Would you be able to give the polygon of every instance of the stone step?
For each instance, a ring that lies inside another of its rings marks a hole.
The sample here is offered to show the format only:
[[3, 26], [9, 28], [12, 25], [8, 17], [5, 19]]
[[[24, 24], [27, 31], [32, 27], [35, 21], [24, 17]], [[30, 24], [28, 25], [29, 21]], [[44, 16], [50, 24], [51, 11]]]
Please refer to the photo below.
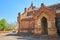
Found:
[[41, 35], [40, 38], [48, 38], [48, 35]]
[[48, 35], [33, 35], [35, 36], [31, 36], [34, 38], [48, 38]]

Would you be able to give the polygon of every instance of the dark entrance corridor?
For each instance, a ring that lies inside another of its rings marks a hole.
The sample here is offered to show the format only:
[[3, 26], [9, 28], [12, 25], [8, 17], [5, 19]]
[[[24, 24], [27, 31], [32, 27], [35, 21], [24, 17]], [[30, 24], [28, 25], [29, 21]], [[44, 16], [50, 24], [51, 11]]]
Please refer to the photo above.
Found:
[[44, 16], [41, 21], [41, 25], [43, 30], [42, 33], [42, 34], [47, 35], [48, 34], [47, 25], [47, 20]]

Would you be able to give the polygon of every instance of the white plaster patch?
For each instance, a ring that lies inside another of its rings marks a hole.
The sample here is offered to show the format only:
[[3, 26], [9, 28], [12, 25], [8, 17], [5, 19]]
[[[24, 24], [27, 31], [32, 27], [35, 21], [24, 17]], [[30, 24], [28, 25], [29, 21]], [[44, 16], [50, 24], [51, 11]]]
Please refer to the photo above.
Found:
[[52, 22], [48, 21], [48, 28], [51, 28], [51, 23]]

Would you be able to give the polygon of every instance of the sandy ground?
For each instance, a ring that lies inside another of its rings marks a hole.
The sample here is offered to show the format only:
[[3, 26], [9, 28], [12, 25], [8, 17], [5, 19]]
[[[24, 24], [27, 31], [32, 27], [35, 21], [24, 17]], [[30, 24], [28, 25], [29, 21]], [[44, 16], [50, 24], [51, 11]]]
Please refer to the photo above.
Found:
[[21, 36], [17, 36], [16, 33], [9, 33], [5, 34], [0, 34], [0, 40], [59, 40], [55, 38], [53, 39], [48, 39], [36, 38], [28, 37], [24, 36], [26, 37]]
[[0, 34], [0, 40], [45, 40], [47, 39], [36, 38], [26, 37], [20, 36], [16, 36], [16, 33], [9, 33], [5, 34]]
[[0, 34], [0, 40], [16, 40], [16, 35], [14, 36], [13, 34], [15, 33], [8, 33], [4, 34]]

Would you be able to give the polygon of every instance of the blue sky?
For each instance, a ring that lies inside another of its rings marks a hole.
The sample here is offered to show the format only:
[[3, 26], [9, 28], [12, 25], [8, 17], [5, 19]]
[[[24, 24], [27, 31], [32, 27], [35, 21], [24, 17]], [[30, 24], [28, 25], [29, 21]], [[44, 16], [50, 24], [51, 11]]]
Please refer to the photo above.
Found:
[[27, 7], [28, 8], [30, 6], [31, 2], [32, 1], [34, 6], [39, 7], [40, 7], [41, 3], [43, 3], [48, 6], [48, 5], [52, 5], [55, 4], [60, 3], [60, 0], [4, 0], [0, 0], [0, 19], [5, 18], [6, 19], [8, 23], [12, 23], [16, 21], [17, 21], [17, 17], [18, 13], [19, 12], [23, 13], [24, 12], [24, 8]]

